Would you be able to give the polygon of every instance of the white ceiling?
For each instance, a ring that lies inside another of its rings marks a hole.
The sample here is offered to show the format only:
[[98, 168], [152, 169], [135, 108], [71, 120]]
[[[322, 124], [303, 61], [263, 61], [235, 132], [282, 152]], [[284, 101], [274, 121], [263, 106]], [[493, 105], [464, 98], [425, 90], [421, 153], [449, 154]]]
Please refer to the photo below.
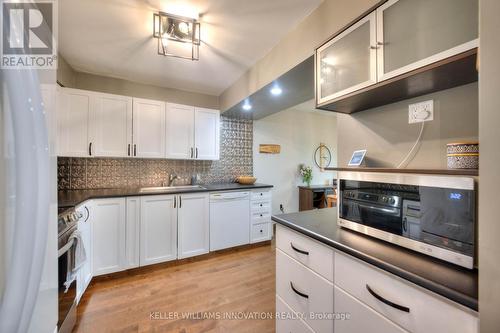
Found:
[[[283, 37], [320, 4], [323, 0], [186, 0], [182, 1], [170, 0], [64, 0], [59, 2], [59, 51], [69, 64], [78, 71], [104, 75], [149, 84], [214, 95], [219, 95], [234, 82], [249, 68], [272, 49]], [[157, 55], [157, 40], [152, 38], [153, 12], [159, 10], [182, 15], [199, 13], [201, 22], [202, 42], [199, 62]]]

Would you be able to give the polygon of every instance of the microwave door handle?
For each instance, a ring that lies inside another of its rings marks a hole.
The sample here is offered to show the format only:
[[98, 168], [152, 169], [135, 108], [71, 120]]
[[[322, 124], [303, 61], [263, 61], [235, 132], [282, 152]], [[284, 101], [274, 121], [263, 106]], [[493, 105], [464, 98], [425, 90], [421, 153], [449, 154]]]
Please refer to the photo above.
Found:
[[[36, 301], [42, 275], [48, 231], [50, 198], [50, 165], [48, 136], [39, 81], [36, 70], [7, 70], [2, 72], [2, 80], [5, 84], [2, 94], [2, 101], [8, 96], [9, 104], [4, 113], [11, 119], [13, 143], [13, 154], [6, 157], [10, 160], [10, 167], [15, 167], [15, 193], [8, 193], [15, 196], [14, 208], [15, 214], [13, 224], [12, 255], [8, 263], [9, 267], [4, 274], [4, 285], [2, 299], [0, 306], [0, 332], [24, 332], [28, 330]], [[6, 134], [2, 134], [3, 140], [7, 140]], [[5, 156], [2, 163], [6, 163]]]

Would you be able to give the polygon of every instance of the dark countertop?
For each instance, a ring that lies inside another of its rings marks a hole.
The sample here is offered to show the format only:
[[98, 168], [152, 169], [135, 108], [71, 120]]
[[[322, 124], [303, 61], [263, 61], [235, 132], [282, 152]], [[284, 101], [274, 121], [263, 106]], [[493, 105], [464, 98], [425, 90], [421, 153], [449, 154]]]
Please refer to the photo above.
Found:
[[333, 189], [335, 188], [335, 186], [329, 185], [315, 185], [307, 186], [299, 185], [298, 188], [310, 190], [314, 191], [315, 190]]
[[290, 214], [285, 214], [273, 216], [272, 220], [313, 238], [321, 242], [389, 272], [472, 309], [478, 312], [478, 269], [470, 270], [406, 249], [341, 227], [337, 225], [337, 208], [330, 208]]
[[64, 208], [68, 208], [76, 206], [85, 201], [91, 199], [119, 197], [138, 196], [152, 195], [171, 194], [220, 191], [245, 190], [249, 190], [263, 188], [272, 188], [274, 185], [263, 184], [243, 185], [236, 183], [225, 183], [221, 184], [214, 184], [200, 185], [204, 187], [203, 189], [188, 189], [173, 191], [172, 190], [161, 192], [140, 192], [140, 188], [124, 188], [106, 189], [84, 190], [74, 190], [58, 191], [58, 205], [59, 209]]

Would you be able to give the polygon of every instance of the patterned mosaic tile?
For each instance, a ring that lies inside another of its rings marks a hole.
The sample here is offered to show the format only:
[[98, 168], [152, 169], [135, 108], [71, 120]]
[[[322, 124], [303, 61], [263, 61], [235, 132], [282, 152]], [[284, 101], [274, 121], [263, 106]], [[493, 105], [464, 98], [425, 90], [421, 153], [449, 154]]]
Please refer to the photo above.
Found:
[[252, 120], [230, 118], [221, 116], [221, 140], [220, 161], [137, 159], [109, 158], [58, 158], [58, 190], [77, 189], [90, 189], [107, 188], [161, 186], [167, 181], [169, 174], [176, 173], [180, 179], [176, 180], [176, 184], [189, 184], [192, 175], [198, 175], [201, 183], [210, 183], [233, 182], [238, 175], [253, 175], [253, 124]]

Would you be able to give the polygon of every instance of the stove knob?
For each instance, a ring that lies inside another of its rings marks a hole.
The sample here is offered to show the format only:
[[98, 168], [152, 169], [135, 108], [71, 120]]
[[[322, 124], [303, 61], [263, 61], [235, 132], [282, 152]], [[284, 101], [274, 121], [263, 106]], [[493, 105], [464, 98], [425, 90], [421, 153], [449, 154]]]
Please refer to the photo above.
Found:
[[384, 202], [384, 203], [388, 201], [388, 198], [386, 197], [382, 197], [382, 202]]
[[389, 198], [389, 202], [390, 204], [394, 204], [395, 203], [395, 199], [393, 198]]

